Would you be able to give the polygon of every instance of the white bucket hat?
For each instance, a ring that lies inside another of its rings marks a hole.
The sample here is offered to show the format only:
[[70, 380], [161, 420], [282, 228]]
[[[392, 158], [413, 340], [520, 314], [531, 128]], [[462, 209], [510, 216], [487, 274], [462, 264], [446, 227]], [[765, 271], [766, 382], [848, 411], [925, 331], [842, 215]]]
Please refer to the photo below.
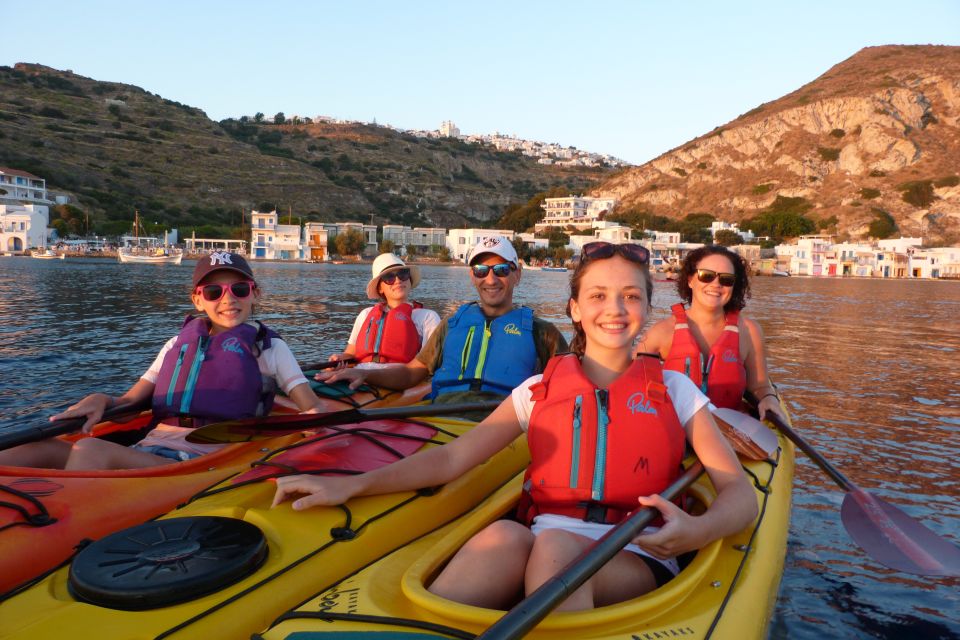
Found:
[[392, 253], [385, 253], [378, 256], [374, 261], [372, 265], [372, 277], [366, 288], [366, 293], [369, 299], [379, 300], [378, 285], [380, 278], [387, 273], [405, 268], [410, 270], [411, 278], [410, 276], [411, 289], [416, 287], [419, 283], [420, 279], [420, 273], [419, 268], [415, 265], [408, 266], [399, 257]]

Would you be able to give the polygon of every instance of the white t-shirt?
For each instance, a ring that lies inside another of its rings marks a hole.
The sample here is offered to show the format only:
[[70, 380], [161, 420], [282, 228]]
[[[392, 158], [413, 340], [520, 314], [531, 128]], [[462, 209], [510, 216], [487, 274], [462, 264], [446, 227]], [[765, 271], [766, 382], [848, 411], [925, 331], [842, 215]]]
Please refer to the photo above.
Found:
[[[440, 316], [434, 311], [422, 308], [414, 308], [412, 312], [412, 319], [417, 331], [421, 338], [420, 349], [424, 346], [431, 335], [440, 323]], [[362, 310], [357, 316], [347, 343], [355, 347], [360, 333], [370, 313], [375, 307], [371, 306]], [[378, 363], [369, 362], [357, 364], [357, 368], [381, 368], [388, 365], [384, 363]]]
[[[703, 407], [709, 405], [709, 400], [688, 377], [679, 372], [668, 370], [663, 370], [663, 380], [680, 422], [685, 428], [688, 421]], [[530, 377], [512, 391], [513, 405], [522, 429], [526, 432], [535, 402], [531, 400], [530, 387], [542, 380], [542, 373]]]
[[[663, 370], [663, 380], [680, 422], [685, 428], [689, 420], [702, 408], [709, 405], [709, 400], [689, 378], [683, 374], [675, 371]], [[572, 517], [553, 514], [543, 514], [535, 517], [530, 530], [535, 534], [548, 529], [557, 528], [597, 540], [614, 525], [588, 522]], [[530, 417], [536, 402], [531, 399], [530, 387], [542, 380], [542, 373], [529, 378], [512, 391], [512, 401], [519, 422], [524, 432], [528, 429]], [[627, 544], [625, 550], [646, 556], [658, 561], [674, 575], [680, 571], [676, 559], [664, 559], [654, 558], [634, 544]], [[657, 527], [646, 527], [643, 533], [653, 533]]]
[[[289, 347], [281, 338], [271, 338], [269, 349], [262, 350], [257, 361], [264, 383], [264, 391], [279, 388], [288, 394], [291, 390], [307, 381]], [[194, 429], [172, 425], [160, 424], [136, 444], [146, 446], [161, 446], [190, 453], [203, 454], [218, 450], [225, 445], [206, 445], [187, 442], [185, 437]], [[173, 336], [163, 347], [149, 368], [141, 377], [151, 383], [156, 384], [164, 358], [176, 342], [177, 336]]]

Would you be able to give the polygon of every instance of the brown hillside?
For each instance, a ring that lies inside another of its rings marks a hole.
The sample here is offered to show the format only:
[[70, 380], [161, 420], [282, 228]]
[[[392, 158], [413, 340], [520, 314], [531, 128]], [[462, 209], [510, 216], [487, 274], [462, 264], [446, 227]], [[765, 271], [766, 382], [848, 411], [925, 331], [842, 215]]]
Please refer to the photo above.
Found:
[[761, 105], [738, 118], [639, 167], [630, 168], [606, 180], [596, 192], [618, 196], [625, 208], [678, 217], [695, 212], [708, 212], [727, 222], [748, 218], [772, 204], [777, 197], [803, 198], [814, 206], [808, 216], [824, 220], [836, 215], [839, 224], [830, 228], [841, 236], [864, 237], [877, 209], [890, 212], [904, 236], [925, 233], [931, 240], [949, 242], [960, 240], [960, 86], [960, 47], [934, 46], [885, 46], [864, 49], [808, 84], [775, 101]]
[[82, 208], [92, 213], [101, 234], [127, 225], [137, 207], [145, 219], [188, 232], [192, 226], [211, 225], [221, 232], [237, 231], [241, 212], [265, 203], [277, 204], [282, 212], [308, 220], [354, 220], [454, 227], [495, 221], [509, 204], [524, 202], [536, 193], [561, 184], [578, 191], [596, 184], [608, 173], [604, 170], [564, 169], [539, 165], [534, 159], [458, 141], [417, 138], [385, 127], [356, 124], [275, 125], [271, 114], [261, 123], [237, 120], [211, 121], [201, 110], [165, 99], [135, 86], [100, 81], [38, 65], [18, 63], [14, 68], [0, 66], [0, 165], [26, 170], [47, 179], [48, 189], [74, 194]]

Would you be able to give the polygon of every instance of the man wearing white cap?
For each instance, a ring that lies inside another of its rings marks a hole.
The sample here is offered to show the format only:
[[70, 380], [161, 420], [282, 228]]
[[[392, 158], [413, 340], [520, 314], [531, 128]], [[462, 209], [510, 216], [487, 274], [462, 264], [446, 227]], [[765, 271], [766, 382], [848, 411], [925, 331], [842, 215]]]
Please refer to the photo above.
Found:
[[393, 389], [406, 389], [414, 386], [433, 374], [431, 398], [436, 402], [448, 403], [475, 400], [503, 398], [528, 377], [541, 372], [549, 358], [568, 349], [565, 339], [551, 323], [534, 317], [531, 308], [513, 305], [513, 290], [522, 277], [517, 253], [508, 239], [497, 236], [478, 241], [468, 256], [471, 280], [479, 295], [479, 301], [463, 305], [450, 317], [444, 319], [415, 359], [404, 365], [398, 364], [375, 370], [348, 369], [320, 375], [325, 381], [350, 380], [350, 386], [355, 388], [364, 382]]

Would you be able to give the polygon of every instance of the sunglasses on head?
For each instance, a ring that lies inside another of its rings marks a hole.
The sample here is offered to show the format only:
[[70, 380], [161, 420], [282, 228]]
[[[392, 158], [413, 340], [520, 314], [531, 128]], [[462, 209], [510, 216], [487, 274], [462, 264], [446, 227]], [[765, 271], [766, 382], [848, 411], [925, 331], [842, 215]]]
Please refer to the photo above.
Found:
[[507, 262], [494, 265], [493, 266], [480, 264], [472, 266], [472, 270], [473, 276], [479, 279], [485, 279], [491, 270], [492, 270], [495, 276], [502, 278], [507, 277], [516, 268], [512, 263]]
[[397, 279], [404, 282], [411, 280], [411, 274], [410, 270], [406, 268], [404, 268], [385, 274], [380, 277], [380, 281], [388, 285], [393, 285]]
[[618, 254], [628, 260], [644, 265], [649, 263], [649, 250], [645, 247], [635, 244], [616, 244], [603, 241], [591, 242], [584, 245], [581, 250], [581, 254], [583, 258], [592, 259], [606, 259]]
[[697, 269], [696, 275], [699, 281], [707, 284], [712, 283], [715, 279], [719, 279], [719, 284], [724, 287], [734, 287], [736, 280], [736, 275], [733, 273], [719, 273], [715, 271], [707, 269]]
[[223, 298], [228, 288], [235, 299], [244, 299], [250, 296], [256, 287], [255, 281], [238, 281], [226, 286], [219, 284], [210, 284], [197, 286], [195, 291], [207, 301], [218, 301]]

